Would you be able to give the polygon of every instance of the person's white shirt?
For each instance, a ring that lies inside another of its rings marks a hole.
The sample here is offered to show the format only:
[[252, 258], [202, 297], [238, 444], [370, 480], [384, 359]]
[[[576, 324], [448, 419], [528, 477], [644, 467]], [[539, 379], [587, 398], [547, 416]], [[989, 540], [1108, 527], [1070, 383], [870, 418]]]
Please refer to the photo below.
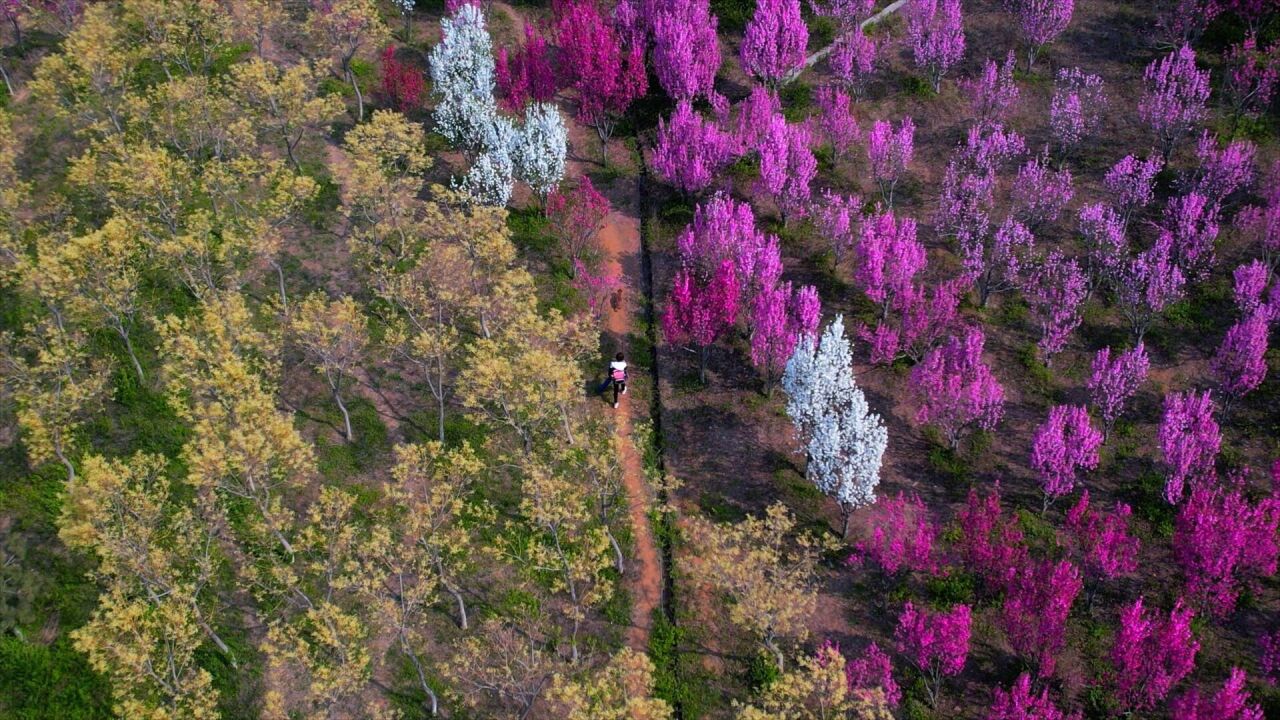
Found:
[[610, 371], [619, 370], [625, 372], [628, 364], [624, 361], [619, 361], [615, 360], [610, 362]]

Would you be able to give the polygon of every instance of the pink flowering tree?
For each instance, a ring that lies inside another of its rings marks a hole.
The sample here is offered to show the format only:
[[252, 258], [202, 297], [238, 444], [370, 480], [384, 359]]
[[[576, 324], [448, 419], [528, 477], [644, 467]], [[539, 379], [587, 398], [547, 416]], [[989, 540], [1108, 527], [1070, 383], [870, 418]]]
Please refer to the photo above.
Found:
[[935, 92], [940, 91], [941, 81], [945, 74], [963, 58], [965, 47], [965, 35], [963, 25], [963, 17], [960, 0], [908, 0], [905, 10], [907, 29], [907, 40], [911, 47], [916, 67], [925, 72]]
[[500, 48], [496, 56], [495, 77], [501, 107], [508, 112], [521, 113], [526, 105], [532, 102], [552, 102], [558, 89], [555, 75], [545, 38], [530, 25], [525, 27], [525, 41], [522, 47], [509, 54], [506, 48]]
[[1016, 13], [1022, 35], [1027, 46], [1027, 72], [1033, 71], [1035, 61], [1045, 45], [1049, 44], [1065, 31], [1070, 22], [1074, 7], [1074, 0], [1005, 0], [1006, 7]]
[[811, 150], [813, 140], [807, 124], [788, 124], [781, 115], [775, 115], [759, 148], [760, 156], [760, 176], [757, 187], [773, 197], [780, 211], [784, 224], [791, 218], [803, 214], [807, 208], [812, 195], [811, 184], [817, 173], [817, 162]]
[[898, 652], [903, 655], [924, 674], [930, 705], [935, 707], [944, 677], [957, 675], [962, 670], [968, 654], [972, 620], [969, 606], [960, 604], [945, 612], [934, 612], [924, 609], [918, 609], [908, 601], [899, 617], [895, 635]]
[[876, 120], [867, 136], [867, 152], [872, 177], [879, 186], [882, 198], [889, 207], [893, 206], [894, 191], [912, 160], [914, 152], [914, 138], [915, 126], [910, 116], [903, 118], [896, 131], [889, 121]]
[[701, 95], [710, 96], [713, 90], [715, 75], [721, 64], [721, 56], [717, 33], [718, 18], [712, 14], [707, 0], [675, 0], [671, 2], [652, 3], [652, 15], [650, 19], [653, 42], [652, 58], [655, 73], [665, 92], [675, 100], [692, 100]]
[[1236, 226], [1247, 245], [1255, 252], [1259, 253], [1264, 263], [1274, 271], [1280, 264], [1280, 160], [1273, 165], [1263, 186], [1263, 205], [1244, 208], [1236, 217]]
[[860, 137], [860, 129], [851, 109], [851, 98], [845, 90], [838, 87], [824, 86], [817, 89], [815, 99], [818, 110], [818, 126], [827, 142], [832, 146], [834, 160], [837, 164], [840, 159], [848, 154]]
[[1020, 168], [1012, 188], [1013, 214], [1031, 230], [1036, 233], [1045, 224], [1054, 222], [1074, 196], [1074, 180], [1069, 170], [1064, 169], [1056, 171], [1050, 168], [1047, 158], [1032, 158]]
[[1128, 262], [1121, 273], [1115, 289], [1117, 302], [1122, 313], [1128, 320], [1134, 342], [1141, 342], [1153, 319], [1171, 304], [1182, 298], [1185, 290], [1184, 276], [1172, 258], [1172, 239], [1163, 234], [1153, 246], [1142, 252]]
[[1042, 688], [1038, 695], [1031, 691], [1031, 675], [1025, 672], [1018, 676], [1013, 686], [1007, 691], [1000, 688], [995, 688], [993, 704], [984, 720], [1074, 720], [1078, 715], [1068, 716], [1056, 707], [1050, 697], [1048, 688]]
[[1103, 441], [1103, 434], [1093, 426], [1087, 411], [1082, 405], [1057, 405], [1051, 407], [1047, 419], [1034, 431], [1031, 456], [1031, 466], [1040, 474], [1044, 496], [1042, 512], [1046, 511], [1051, 502], [1074, 491], [1079, 471], [1096, 469], [1099, 461], [1099, 449]]
[[1021, 566], [1010, 584], [1001, 609], [1000, 623], [1015, 653], [1033, 663], [1041, 677], [1051, 676], [1055, 669], [1057, 656], [1065, 644], [1066, 622], [1072, 606], [1083, 586], [1079, 569], [1068, 560], [1055, 562], [1043, 561]]
[[1259, 664], [1263, 677], [1269, 684], [1274, 685], [1280, 684], [1280, 629], [1276, 629], [1271, 633], [1260, 637], [1258, 641], [1260, 654]]
[[1225, 89], [1233, 110], [1233, 131], [1241, 117], [1256, 117], [1262, 114], [1271, 104], [1280, 81], [1280, 43], [1274, 43], [1265, 50], [1259, 47], [1255, 35], [1250, 34], [1241, 42], [1228, 48], [1224, 55], [1224, 62], [1229, 69]]
[[752, 18], [745, 30], [740, 50], [742, 68], [751, 76], [771, 87], [776, 87], [791, 73], [803, 65], [808, 41], [808, 29], [802, 18], [799, 0], [759, 0]]
[[949, 334], [957, 318], [960, 299], [965, 284], [959, 281], [948, 281], [931, 285], [920, 282], [909, 283], [900, 293], [893, 296], [889, 306], [889, 314], [873, 328], [859, 327], [856, 333], [871, 345], [870, 359], [873, 364], [889, 364], [902, 357], [917, 362]]
[[1016, 219], [1010, 216], [990, 238], [978, 233], [965, 233], [959, 237], [962, 261], [967, 275], [972, 278], [979, 297], [979, 307], [985, 307], [991, 295], [1012, 290], [1018, 288], [1023, 267], [1035, 248], [1035, 238], [1030, 229]]
[[1207, 116], [1206, 104], [1210, 94], [1210, 77], [1208, 72], [1197, 68], [1195, 51], [1185, 44], [1168, 55], [1152, 62], [1144, 72], [1145, 89], [1138, 105], [1139, 118], [1147, 124], [1162, 142], [1162, 156], [1167, 160], [1180, 140]]
[[832, 19], [841, 34], [847, 33], [860, 26], [862, 22], [871, 17], [876, 5], [876, 0], [809, 0], [809, 6], [815, 15]]
[[1217, 137], [1206, 130], [1202, 134], [1197, 144], [1196, 153], [1199, 165], [1192, 184], [1192, 191], [1209, 198], [1215, 198], [1218, 205], [1231, 205], [1230, 197], [1239, 190], [1246, 189], [1253, 183], [1256, 174], [1255, 159], [1258, 148], [1249, 140], [1236, 140], [1220, 145]]
[[1033, 316], [1040, 328], [1040, 337], [1037, 346], [1046, 363], [1051, 363], [1052, 357], [1065, 348], [1067, 341], [1082, 320], [1082, 307], [1088, 293], [1087, 279], [1075, 260], [1066, 258], [1054, 250], [1027, 272], [1022, 281], [1021, 288]]
[[855, 567], [870, 559], [889, 576], [893, 577], [902, 572], [932, 572], [935, 568], [934, 548], [939, 531], [929, 511], [915, 493], [909, 496], [899, 492], [897, 497], [883, 497], [868, 509], [867, 523], [871, 531], [869, 537], [856, 543], [847, 563]]
[[890, 657], [873, 641], [861, 657], [848, 660], [846, 666], [846, 680], [850, 691], [857, 697], [870, 698], [872, 692], [879, 690], [886, 704], [892, 708], [898, 706], [901, 701], [902, 692], [892, 674], [892, 665]]
[[878, 61], [880, 46], [876, 39], [866, 35], [859, 26], [842, 35], [837, 41], [828, 61], [832, 72], [841, 84], [856, 98], [861, 99], [869, 80], [875, 73]]
[[1010, 51], [1004, 63], [1000, 64], [989, 58], [984, 63], [982, 71], [972, 79], [959, 82], [968, 99], [975, 122], [981, 125], [999, 125], [1007, 121], [1017, 103], [1020, 96], [1020, 91], [1014, 79], [1015, 62], [1014, 53]]
[[1219, 0], [1166, 0], [1164, 10], [1157, 19], [1157, 27], [1162, 30], [1166, 41], [1172, 43], [1189, 43], [1199, 38], [1205, 29], [1223, 10], [1224, 4]]
[[775, 118], [781, 114], [781, 105], [776, 93], [765, 85], [755, 85], [746, 99], [739, 104], [739, 112], [737, 118], [736, 134], [739, 145], [739, 152], [755, 151], [760, 147], [772, 127]]
[[1250, 695], [1246, 688], [1246, 673], [1238, 667], [1232, 667], [1228, 677], [1221, 688], [1210, 697], [1202, 697], [1197, 689], [1193, 688], [1175, 699], [1171, 705], [1172, 716], [1180, 720], [1264, 720], [1263, 708], [1257, 704], [1252, 704]]
[[868, 218], [862, 223], [862, 232], [856, 247], [857, 265], [854, 276], [855, 284], [874, 302], [881, 305], [881, 320], [887, 317], [890, 309], [898, 299], [908, 292], [917, 274], [925, 268], [927, 260], [925, 248], [917, 239], [917, 224], [910, 218], [896, 218], [892, 212], [887, 211]]
[[1004, 415], [1004, 390], [982, 357], [985, 335], [979, 327], [971, 327], [957, 336], [952, 336], [941, 346], [926, 353], [921, 362], [912, 368], [909, 378], [909, 390], [915, 401], [916, 408], [915, 419], [918, 424], [931, 424], [937, 426], [953, 450], [958, 449], [962, 438], [973, 428], [992, 430]]
[[1105, 174], [1103, 184], [1113, 206], [1119, 212], [1123, 222], [1123, 227], [1127, 227], [1130, 218], [1134, 211], [1150, 204], [1154, 199], [1155, 178], [1164, 165], [1164, 160], [1157, 156], [1140, 161], [1134, 155], [1127, 155]]
[[1085, 247], [1086, 272], [1090, 285], [1090, 293], [1101, 288], [1114, 288], [1129, 257], [1129, 247], [1122, 218], [1114, 209], [1102, 203], [1092, 203], [1081, 207], [1078, 217], [1078, 228]]
[[565, 184], [550, 193], [547, 198], [544, 211], [553, 234], [561, 243], [574, 269], [579, 266], [594, 267], [597, 260], [597, 234], [605, 218], [612, 210], [609, 200], [596, 190], [589, 177], [583, 174], [572, 184]]
[[662, 328], [667, 341], [676, 344], [692, 344], [699, 355], [699, 379], [705, 386], [707, 361], [710, 347], [734, 324], [738, 313], [739, 289], [737, 274], [731, 261], [727, 260], [721, 263], [709, 277], [700, 277], [701, 273], [689, 267], [683, 267], [676, 275], [666, 310], [662, 318]]
[[1140, 546], [1139, 540], [1129, 532], [1131, 508], [1123, 503], [1117, 503], [1113, 512], [1103, 512], [1090, 506], [1089, 492], [1084, 490], [1078, 502], [1068, 512], [1058, 542], [1083, 571], [1087, 593], [1087, 605], [1091, 607], [1096, 590], [1102, 581], [1133, 573], [1137, 568], [1137, 556]]
[[1225, 400], [1225, 407], [1229, 409], [1232, 403], [1257, 388], [1265, 378], [1267, 369], [1266, 354], [1268, 348], [1269, 324], [1269, 312], [1256, 311], [1229, 328], [1210, 365], [1210, 373]]
[[572, 285], [585, 299], [592, 317], [598, 321], [603, 318], [607, 301], [625, 287], [622, 278], [607, 268], [593, 269], [576, 259], [572, 261], [573, 274]]
[[1113, 360], [1110, 346], [1099, 350], [1092, 361], [1091, 374], [1087, 384], [1091, 403], [1103, 418], [1103, 438], [1108, 437], [1115, 423], [1147, 377], [1149, 369], [1149, 361], [1143, 342], [1139, 343], [1132, 348], [1116, 354]]
[[1213, 416], [1215, 407], [1209, 392], [1189, 391], [1185, 393], [1170, 393], [1165, 397], [1163, 417], [1157, 435], [1167, 473], [1164, 496], [1169, 503], [1176, 504], [1181, 500], [1187, 482], [1198, 483], [1212, 478], [1216, 460], [1221, 444], [1221, 432]]
[[1273, 494], [1253, 505], [1246, 496], [1243, 480], [1238, 477], [1216, 486], [1206, 482], [1195, 486], [1177, 516], [1173, 541], [1174, 554], [1185, 575], [1187, 593], [1202, 609], [1218, 618], [1224, 618], [1233, 612], [1242, 587], [1257, 588], [1256, 579], [1273, 576], [1277, 570], [1277, 528], [1280, 523], [1280, 496]]
[[1145, 608], [1143, 598], [1139, 597], [1133, 604], [1122, 608], [1110, 656], [1113, 669], [1113, 680], [1117, 696], [1123, 706], [1131, 711], [1143, 711], [1157, 707], [1167, 696], [1174, 686], [1192, 671], [1199, 648], [1190, 627], [1194, 612], [1179, 599], [1166, 620], [1159, 612], [1148, 612]]
[[1271, 281], [1272, 271], [1262, 260], [1256, 260], [1239, 266], [1233, 271], [1233, 296], [1238, 310], [1246, 317], [1264, 308], [1263, 295]]
[[766, 391], [770, 390], [791, 356], [799, 339], [806, 336], [815, 341], [821, 313], [821, 305], [816, 288], [805, 285], [793, 291], [790, 282], [776, 284], [757, 293], [752, 301], [750, 320], [750, 358], [753, 366], [764, 373]]
[[982, 579], [993, 592], [1003, 592], [1016, 577], [1018, 569], [1030, 564], [1030, 555], [1017, 517], [1011, 513], [1007, 515], [1002, 511], [999, 484], [995, 483], [992, 491], [981, 498], [973, 488], [969, 492], [965, 506], [956, 514], [961, 533], [955, 544], [955, 549], [964, 567]]
[[1085, 141], [1095, 135], [1100, 125], [1107, 102], [1101, 76], [1086, 73], [1075, 67], [1058, 69], [1050, 106], [1050, 127], [1053, 139], [1058, 147], [1062, 157], [1069, 157]]
[[750, 206], [732, 199], [725, 195], [717, 195], [695, 208], [693, 221], [676, 237], [676, 245], [683, 265], [695, 267], [706, 277], [713, 275], [723, 261], [729, 261], [733, 266], [744, 302], [749, 302], [757, 290], [772, 287], [781, 276], [782, 264], [777, 238], [757, 230]]
[[1206, 278], [1216, 263], [1215, 245], [1219, 232], [1219, 207], [1216, 202], [1197, 192], [1193, 191], [1185, 195], [1171, 198], [1166, 207], [1162, 233], [1168, 235], [1177, 265], [1187, 279], [1198, 281]]
[[559, 66], [563, 74], [563, 85], [575, 91], [578, 99], [578, 119], [596, 130], [601, 141], [602, 155], [618, 121], [634, 100], [644, 95], [648, 88], [643, 46], [623, 42], [624, 38], [617, 28], [601, 14], [600, 8], [591, 0], [566, 0], [558, 5], [557, 38], [560, 47]]
[[731, 162], [734, 156], [735, 144], [734, 138], [696, 112], [688, 100], [680, 100], [668, 119], [659, 119], [656, 140], [650, 160], [654, 172], [666, 182], [687, 196], [695, 195], [707, 189], [716, 179], [721, 170]]
[[828, 243], [832, 251], [835, 265], [839, 266], [848, 251], [854, 247], [855, 225], [860, 216], [861, 198], [856, 195], [846, 195], [835, 192], [829, 189], [824, 189], [819, 199], [812, 204], [808, 214], [823, 239]]

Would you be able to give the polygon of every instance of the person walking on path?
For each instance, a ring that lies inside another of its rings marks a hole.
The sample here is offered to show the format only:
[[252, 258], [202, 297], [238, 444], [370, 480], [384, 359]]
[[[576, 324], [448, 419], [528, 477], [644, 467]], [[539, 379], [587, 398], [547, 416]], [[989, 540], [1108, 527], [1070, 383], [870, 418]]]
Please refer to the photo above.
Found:
[[603, 393], [611, 384], [613, 388], [613, 407], [617, 408], [619, 404], [619, 395], [626, 395], [627, 366], [623, 353], [619, 352], [609, 364], [608, 373], [605, 382], [598, 388], [598, 393]]

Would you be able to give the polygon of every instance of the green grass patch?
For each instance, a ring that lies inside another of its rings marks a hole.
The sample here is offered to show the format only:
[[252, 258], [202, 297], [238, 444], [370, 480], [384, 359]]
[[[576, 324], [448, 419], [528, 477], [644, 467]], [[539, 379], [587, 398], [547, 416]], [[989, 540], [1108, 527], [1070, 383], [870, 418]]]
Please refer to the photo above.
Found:
[[699, 508], [704, 515], [716, 522], [737, 522], [745, 519], [745, 514], [738, 508], [730, 504], [724, 496], [715, 492], [708, 491], [701, 494], [698, 501]]
[[900, 85], [903, 92], [910, 97], [925, 99], [930, 99], [937, 95], [928, 79], [919, 76], [911, 75], [903, 77]]
[[955, 567], [948, 567], [944, 572], [927, 578], [924, 589], [926, 598], [932, 606], [940, 608], [948, 608], [957, 604], [972, 604], [976, 595], [976, 579], [972, 574]]
[[655, 609], [650, 637], [648, 653], [655, 666], [654, 678], [654, 696], [665, 700], [680, 711], [680, 716], [686, 720], [695, 720], [704, 716], [714, 707], [718, 706], [721, 700], [696, 654], [682, 649], [687, 643], [687, 631], [669, 621], [660, 609]]
[[[330, 483], [346, 486], [352, 478], [373, 468], [378, 458], [384, 457], [390, 449], [386, 428], [373, 405], [362, 398], [354, 398], [347, 401], [355, 441], [350, 443], [340, 438], [330, 438], [326, 432], [316, 439], [317, 460], [321, 475]], [[336, 405], [326, 402], [324, 418], [336, 428], [341, 428], [341, 415]]]
[[0, 715], [9, 720], [92, 720], [112, 718], [109, 684], [88, 665], [87, 659], [73, 648], [67, 639], [62, 638], [47, 646], [27, 643], [11, 637], [0, 638]]

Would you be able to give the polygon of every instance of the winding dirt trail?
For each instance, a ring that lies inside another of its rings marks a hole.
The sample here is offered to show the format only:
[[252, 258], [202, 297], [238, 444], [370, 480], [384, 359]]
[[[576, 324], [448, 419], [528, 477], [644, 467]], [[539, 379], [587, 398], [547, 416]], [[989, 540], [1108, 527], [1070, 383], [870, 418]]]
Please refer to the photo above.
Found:
[[[643, 652], [647, 650], [653, 615], [661, 603], [663, 582], [659, 553], [648, 514], [653, 494], [646, 480], [641, 460], [631, 436], [632, 394], [622, 398], [616, 413], [616, 446], [622, 470], [629, 517], [633, 528], [634, 556], [627, 574], [632, 596], [631, 625], [627, 633], [627, 643], [633, 649]], [[597, 236], [605, 253], [605, 268], [613, 276], [631, 280], [628, 286], [614, 294], [606, 310], [606, 329], [622, 347], [633, 330], [636, 285], [638, 280], [641, 248], [638, 219], [613, 212]], [[642, 414], [643, 408], [634, 411]]]

